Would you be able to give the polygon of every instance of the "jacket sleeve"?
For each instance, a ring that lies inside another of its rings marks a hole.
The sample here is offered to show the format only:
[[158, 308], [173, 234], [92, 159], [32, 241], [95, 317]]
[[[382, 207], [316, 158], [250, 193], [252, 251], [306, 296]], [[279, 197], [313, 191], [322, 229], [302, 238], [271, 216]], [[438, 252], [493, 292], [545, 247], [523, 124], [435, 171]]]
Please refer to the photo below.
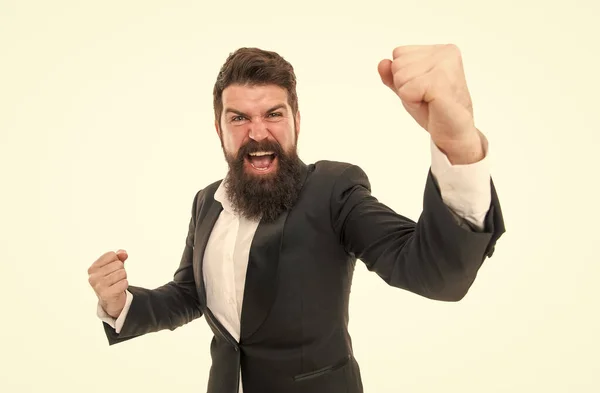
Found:
[[358, 167], [353, 165], [348, 167], [337, 179], [333, 188], [331, 199], [332, 225], [346, 252], [364, 262], [369, 270], [375, 272], [388, 284], [434, 300], [449, 301], [459, 301], [465, 296], [475, 279], [478, 271], [486, 257], [491, 257], [497, 240], [505, 230], [500, 206], [493, 182], [490, 178], [492, 198], [482, 231], [474, 231], [459, 220], [444, 203], [433, 175], [429, 170], [425, 187], [422, 212], [417, 222], [398, 214], [371, 195], [370, 184], [366, 174]]
[[189, 228], [182, 257], [179, 266], [176, 270], [171, 281], [155, 289], [147, 289], [142, 287], [129, 285], [128, 290], [132, 293], [133, 298], [124, 323], [119, 334], [107, 322], [102, 322], [110, 345], [131, 339], [145, 334], [167, 329], [173, 330], [202, 316], [193, 270], [193, 252], [196, 224], [196, 212], [200, 191], [196, 195], [192, 208], [192, 216], [189, 223]]

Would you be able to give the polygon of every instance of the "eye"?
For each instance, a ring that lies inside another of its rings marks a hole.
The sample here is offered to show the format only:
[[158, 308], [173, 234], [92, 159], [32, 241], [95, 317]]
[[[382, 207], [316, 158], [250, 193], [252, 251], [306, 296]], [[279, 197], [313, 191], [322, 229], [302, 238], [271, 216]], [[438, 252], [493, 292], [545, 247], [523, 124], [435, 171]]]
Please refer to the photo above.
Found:
[[240, 115], [241, 116], [235, 116], [231, 118], [231, 120], [232, 122], [241, 121], [245, 118], [244, 117]]
[[280, 112], [273, 112], [271, 113], [267, 116], [272, 116], [273, 114], [273, 117], [281, 117], [282, 115], [282, 113]]

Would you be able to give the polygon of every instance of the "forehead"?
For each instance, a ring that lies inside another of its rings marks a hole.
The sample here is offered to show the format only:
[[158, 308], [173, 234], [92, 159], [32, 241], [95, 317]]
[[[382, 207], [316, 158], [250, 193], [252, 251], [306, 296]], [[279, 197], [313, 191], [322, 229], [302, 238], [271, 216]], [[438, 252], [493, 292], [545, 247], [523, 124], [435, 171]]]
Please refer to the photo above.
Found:
[[255, 86], [234, 84], [229, 86], [223, 90], [222, 99], [224, 108], [234, 108], [239, 110], [269, 107], [280, 104], [285, 104], [288, 108], [287, 97], [287, 91], [283, 88], [276, 85], [259, 85]]

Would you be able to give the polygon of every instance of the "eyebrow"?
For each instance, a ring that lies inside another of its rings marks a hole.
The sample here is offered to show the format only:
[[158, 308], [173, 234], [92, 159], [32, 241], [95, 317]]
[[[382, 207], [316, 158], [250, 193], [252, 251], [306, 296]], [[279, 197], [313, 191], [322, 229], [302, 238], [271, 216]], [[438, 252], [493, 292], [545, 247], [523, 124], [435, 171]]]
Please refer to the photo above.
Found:
[[[249, 115], [235, 109], [229, 107], [225, 109], [225, 113], [233, 113], [238, 115], [243, 116], [249, 117]], [[287, 109], [285, 104], [279, 104], [269, 108], [265, 113], [269, 113], [279, 109]]]

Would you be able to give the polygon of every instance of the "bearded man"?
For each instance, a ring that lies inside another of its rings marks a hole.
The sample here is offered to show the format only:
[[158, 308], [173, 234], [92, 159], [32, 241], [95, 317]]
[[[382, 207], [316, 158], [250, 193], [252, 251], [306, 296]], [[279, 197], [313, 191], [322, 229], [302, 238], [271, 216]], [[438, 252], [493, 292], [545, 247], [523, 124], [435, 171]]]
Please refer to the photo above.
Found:
[[[199, 190], [193, 199], [189, 229], [181, 260], [171, 281], [155, 290], [129, 285], [124, 265], [128, 255], [124, 249], [103, 254], [88, 269], [89, 281], [99, 299], [97, 312], [110, 345], [164, 329], [173, 330], [203, 315], [214, 334], [210, 348], [212, 360], [207, 391], [211, 393], [300, 393], [363, 392], [363, 387], [348, 328], [348, 302], [356, 260], [360, 260], [389, 285], [438, 301], [459, 301], [466, 295], [486, 257], [491, 257], [498, 239], [505, 231], [499, 201], [492, 181], [487, 157], [488, 141], [474, 124], [472, 104], [458, 48], [452, 44], [395, 47], [392, 60], [382, 60], [377, 67], [383, 83], [396, 93], [406, 111], [430, 134], [432, 164], [426, 178], [422, 213], [416, 222], [393, 211], [374, 197], [366, 174], [354, 164], [324, 160], [305, 165], [296, 150], [301, 122], [293, 67], [276, 52], [244, 47], [229, 55], [218, 76], [214, 88], [215, 127], [229, 168], [224, 178]], [[401, 170], [390, 181], [402, 182]]]

